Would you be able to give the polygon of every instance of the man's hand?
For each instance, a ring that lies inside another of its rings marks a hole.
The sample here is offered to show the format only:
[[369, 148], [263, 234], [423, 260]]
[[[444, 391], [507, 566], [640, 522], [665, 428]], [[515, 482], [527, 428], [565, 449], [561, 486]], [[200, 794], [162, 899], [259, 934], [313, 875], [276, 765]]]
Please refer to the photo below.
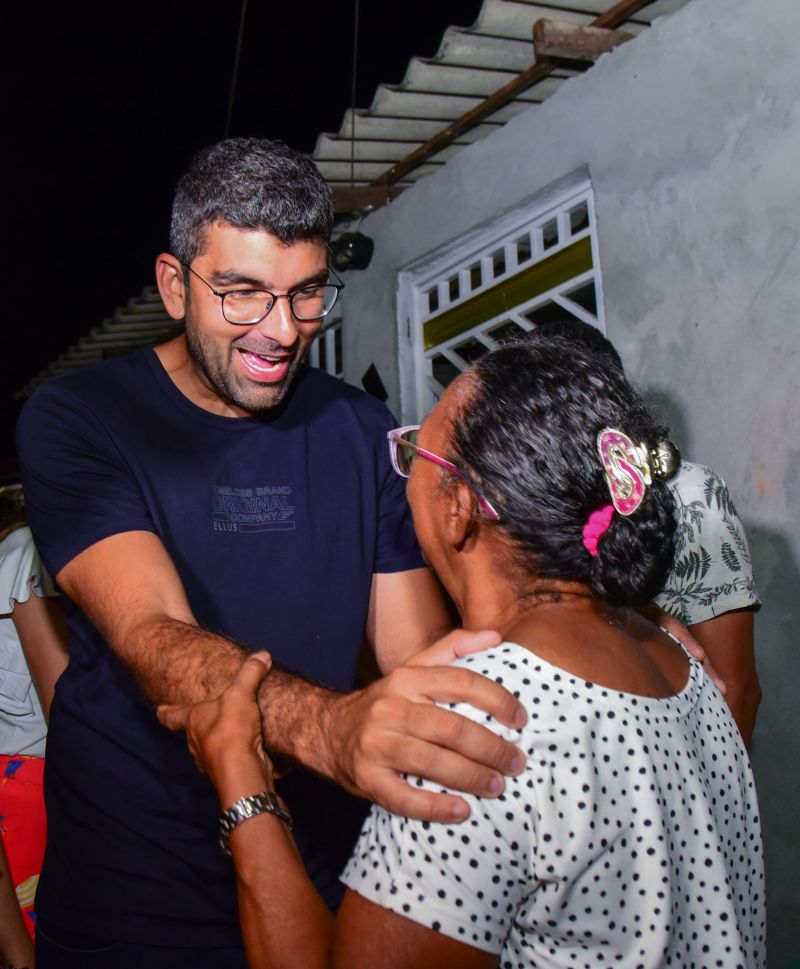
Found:
[[[498, 632], [491, 630], [487, 630], [472, 632], [456, 628], [427, 648], [419, 652], [407, 661], [406, 666], [442, 666], [451, 664], [456, 659], [492, 648], [501, 642], [502, 638]], [[512, 726], [517, 724], [508, 723]]]
[[520, 749], [497, 736], [493, 731], [435, 704], [465, 702], [488, 713], [504, 725], [519, 729], [528, 717], [520, 703], [499, 684], [472, 671], [443, 665], [455, 658], [496, 645], [501, 637], [495, 632], [469, 633], [457, 630], [365, 690], [333, 698], [324, 715], [324, 735], [330, 759], [326, 773], [348, 790], [374, 800], [393, 812], [407, 816], [444, 822], [463, 821], [470, 812], [465, 800], [455, 795], [433, 793], [410, 785], [401, 774], [421, 776], [442, 786], [482, 796], [496, 796], [503, 791], [503, 774], [514, 775], [522, 770], [525, 758]]

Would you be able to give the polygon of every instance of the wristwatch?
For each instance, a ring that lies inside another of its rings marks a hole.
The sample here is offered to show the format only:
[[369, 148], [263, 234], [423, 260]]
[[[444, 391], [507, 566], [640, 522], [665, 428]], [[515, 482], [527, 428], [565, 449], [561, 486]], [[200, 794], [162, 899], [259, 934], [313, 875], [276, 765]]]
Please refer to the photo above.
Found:
[[284, 802], [274, 792], [264, 791], [258, 794], [242, 797], [221, 815], [219, 826], [220, 831], [219, 843], [224, 853], [230, 856], [231, 852], [229, 844], [231, 832], [241, 823], [246, 820], [264, 813], [270, 813], [278, 817], [291, 830], [293, 822]]

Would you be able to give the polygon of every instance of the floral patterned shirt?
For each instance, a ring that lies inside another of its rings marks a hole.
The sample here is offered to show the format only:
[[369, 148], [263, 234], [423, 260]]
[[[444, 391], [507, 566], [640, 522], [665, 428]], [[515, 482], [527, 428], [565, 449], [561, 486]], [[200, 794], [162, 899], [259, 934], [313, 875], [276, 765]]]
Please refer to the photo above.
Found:
[[668, 483], [675, 497], [677, 524], [675, 561], [664, 588], [656, 599], [658, 605], [687, 625], [702, 622], [735, 609], [759, 607], [746, 535], [724, 480], [710, 468], [682, 461], [679, 471]]

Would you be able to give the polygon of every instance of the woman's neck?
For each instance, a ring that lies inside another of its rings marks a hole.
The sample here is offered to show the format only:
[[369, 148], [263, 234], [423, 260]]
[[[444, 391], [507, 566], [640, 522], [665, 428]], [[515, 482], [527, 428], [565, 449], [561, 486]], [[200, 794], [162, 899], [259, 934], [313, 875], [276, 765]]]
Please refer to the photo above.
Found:
[[[440, 575], [460, 613], [465, 629], [496, 629], [504, 640], [517, 643], [548, 662], [576, 676], [609, 688], [649, 697], [665, 697], [679, 692], [685, 685], [688, 673], [688, 661], [682, 650], [631, 609], [614, 607], [594, 594], [589, 586], [583, 583], [526, 575], [512, 564], [513, 558], [477, 543], [458, 558], [458, 568], [451, 568], [447, 575]], [[509, 564], [498, 568], [500, 560]]]
[[462, 619], [466, 629], [496, 629], [506, 641], [517, 643], [548, 662], [571, 674], [606, 687], [647, 697], [664, 697], [676, 694], [685, 686], [689, 664], [682, 651], [633, 610], [614, 607], [594, 594], [586, 584], [538, 577], [523, 584], [513, 582], [496, 574], [480, 585], [467, 585], [455, 601], [463, 603]]
[[544, 577], [523, 577], [499, 573], [495, 569], [492, 574], [486, 574], [467, 582], [453, 597], [459, 609], [464, 627], [469, 629], [494, 628], [506, 639], [514, 628], [531, 620], [534, 615], [558, 616], [564, 606], [590, 611], [598, 602], [589, 586], [582, 583]]

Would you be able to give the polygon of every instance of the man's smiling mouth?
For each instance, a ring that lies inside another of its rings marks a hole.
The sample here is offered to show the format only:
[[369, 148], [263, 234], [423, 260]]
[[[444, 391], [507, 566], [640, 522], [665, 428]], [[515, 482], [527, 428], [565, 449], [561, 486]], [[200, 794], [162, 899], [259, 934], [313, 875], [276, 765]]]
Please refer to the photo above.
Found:
[[271, 382], [283, 379], [294, 356], [294, 353], [281, 355], [263, 354], [258, 354], [248, 350], [240, 349], [238, 352], [244, 369], [247, 375], [253, 379], [267, 382]]

